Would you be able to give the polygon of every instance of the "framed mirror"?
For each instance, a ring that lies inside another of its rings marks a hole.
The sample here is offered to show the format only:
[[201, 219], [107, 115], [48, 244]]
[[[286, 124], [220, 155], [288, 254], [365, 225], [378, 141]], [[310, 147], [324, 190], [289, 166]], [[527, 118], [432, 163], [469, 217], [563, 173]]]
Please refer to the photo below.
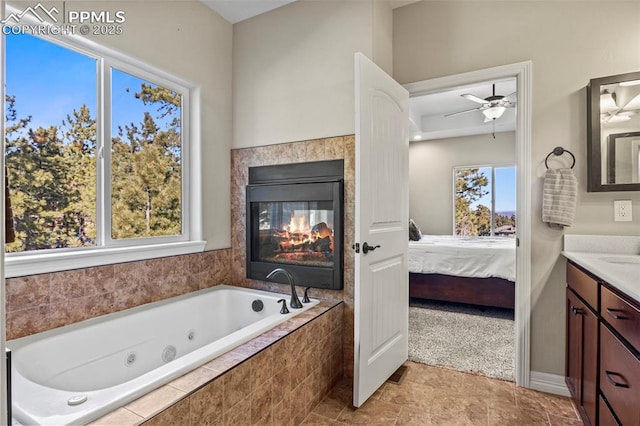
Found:
[[587, 171], [589, 192], [616, 191], [640, 191], [640, 72], [636, 72], [592, 79], [587, 87], [588, 133], [588, 143], [587, 148], [588, 158]]

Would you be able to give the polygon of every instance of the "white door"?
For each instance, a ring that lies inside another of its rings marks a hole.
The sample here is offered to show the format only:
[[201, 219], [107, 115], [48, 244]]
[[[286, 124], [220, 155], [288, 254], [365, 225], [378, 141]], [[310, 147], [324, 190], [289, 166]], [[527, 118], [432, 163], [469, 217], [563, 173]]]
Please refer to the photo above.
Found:
[[356, 243], [355, 266], [355, 303], [354, 406], [360, 407], [390, 375], [408, 358], [408, 278], [407, 261], [408, 239], [408, 92], [361, 53], [356, 53], [355, 60], [356, 131], [356, 172], [355, 239]]

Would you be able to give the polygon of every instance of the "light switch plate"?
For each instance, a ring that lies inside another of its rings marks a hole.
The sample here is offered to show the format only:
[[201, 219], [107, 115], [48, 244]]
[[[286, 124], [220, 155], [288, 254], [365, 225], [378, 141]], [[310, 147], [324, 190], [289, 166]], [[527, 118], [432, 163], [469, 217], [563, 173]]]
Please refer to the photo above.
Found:
[[632, 221], [632, 200], [614, 200], [614, 221]]

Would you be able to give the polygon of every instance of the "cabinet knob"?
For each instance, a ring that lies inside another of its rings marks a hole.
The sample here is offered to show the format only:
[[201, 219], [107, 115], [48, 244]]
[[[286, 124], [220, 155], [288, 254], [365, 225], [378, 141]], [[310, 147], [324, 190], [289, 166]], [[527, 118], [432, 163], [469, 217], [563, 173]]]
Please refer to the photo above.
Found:
[[572, 306], [571, 309], [574, 315], [583, 315], [584, 313], [583, 309]]

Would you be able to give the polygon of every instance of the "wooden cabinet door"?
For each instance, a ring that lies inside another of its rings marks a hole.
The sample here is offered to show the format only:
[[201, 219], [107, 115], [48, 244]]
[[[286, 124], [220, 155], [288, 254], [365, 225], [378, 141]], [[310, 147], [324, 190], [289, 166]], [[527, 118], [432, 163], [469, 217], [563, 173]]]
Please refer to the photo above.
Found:
[[583, 326], [581, 317], [573, 314], [573, 310], [578, 306], [582, 307], [582, 304], [568, 287], [565, 292], [567, 296], [566, 303], [566, 318], [567, 322], [566, 329], [566, 383], [576, 406], [580, 406], [580, 402], [582, 397], [581, 393], [582, 369], [582, 355], [583, 351], [582, 344]]
[[575, 295], [571, 289], [567, 288], [567, 330], [566, 382], [576, 405], [579, 409], [584, 421], [595, 426], [596, 422], [597, 388], [596, 383], [598, 373], [597, 364], [598, 344], [597, 340], [598, 330], [598, 319], [594, 312]]
[[582, 311], [576, 312], [576, 316], [581, 316], [583, 321], [583, 367], [582, 390], [582, 406], [587, 417], [592, 425], [596, 425], [596, 408], [598, 401], [597, 387], [598, 371], [598, 330], [599, 322], [596, 313], [585, 306]]

